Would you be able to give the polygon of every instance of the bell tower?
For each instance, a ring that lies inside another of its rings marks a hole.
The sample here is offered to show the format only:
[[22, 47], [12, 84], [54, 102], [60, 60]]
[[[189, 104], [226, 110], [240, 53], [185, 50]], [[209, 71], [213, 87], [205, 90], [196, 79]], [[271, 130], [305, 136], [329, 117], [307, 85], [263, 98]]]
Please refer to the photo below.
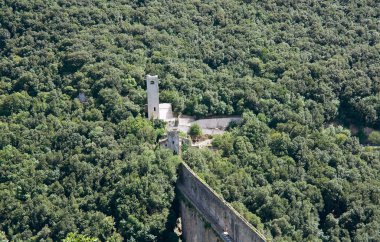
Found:
[[158, 76], [156, 75], [152, 76], [147, 74], [146, 78], [147, 86], [147, 94], [148, 114], [148, 118], [151, 119], [158, 119], [159, 117], [159, 83]]

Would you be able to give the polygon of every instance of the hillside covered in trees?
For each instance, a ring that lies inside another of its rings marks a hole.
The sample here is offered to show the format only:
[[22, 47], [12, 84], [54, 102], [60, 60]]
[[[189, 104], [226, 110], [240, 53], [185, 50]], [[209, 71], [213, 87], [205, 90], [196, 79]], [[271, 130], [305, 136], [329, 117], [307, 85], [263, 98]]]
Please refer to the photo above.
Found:
[[[243, 114], [245, 122], [213, 141], [218, 151], [189, 149], [182, 158], [255, 225], [276, 241], [380, 241], [380, 154], [370, 147], [362, 148], [358, 139], [341, 126], [380, 128], [380, 2], [375, 0], [357, 1], [313, 0], [309, 1], [259, 0], [194, 1], [182, 0], [161, 1], [91, 0], [74, 1], [66, 0], [0, 0], [0, 240], [4, 237], [10, 240], [55, 241], [65, 239], [71, 231], [108, 241], [168, 241], [174, 236], [171, 232], [176, 168], [181, 159], [155, 147], [164, 125], [143, 119], [146, 100], [144, 75], [148, 73], [160, 75], [161, 101], [172, 103], [176, 112], [203, 117], [215, 115]], [[371, 144], [380, 144], [380, 137], [375, 130]]]

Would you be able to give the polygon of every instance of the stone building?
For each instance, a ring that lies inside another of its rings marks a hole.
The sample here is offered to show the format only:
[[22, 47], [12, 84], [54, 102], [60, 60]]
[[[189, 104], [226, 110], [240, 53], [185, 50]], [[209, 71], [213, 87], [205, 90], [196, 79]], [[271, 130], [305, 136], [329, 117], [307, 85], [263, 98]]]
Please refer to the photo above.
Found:
[[171, 150], [176, 154], [180, 154], [182, 146], [182, 140], [179, 135], [179, 132], [175, 130], [173, 130], [167, 132], [167, 136], [165, 139], [161, 140], [160, 141], [160, 145]]
[[160, 145], [172, 150], [175, 154], [180, 154], [182, 148], [182, 144], [200, 148], [207, 147], [211, 147], [212, 137], [193, 144], [189, 138], [182, 138], [179, 136], [179, 132], [187, 133], [192, 125], [197, 124], [201, 127], [204, 135], [212, 136], [218, 134], [223, 134], [231, 122], [240, 123], [242, 120], [240, 116], [231, 116], [223, 117], [219, 116], [211, 118], [200, 119], [196, 120], [195, 117], [190, 116], [174, 115], [172, 111], [172, 103], [159, 103], [159, 80], [157, 75], [146, 75], [147, 91], [147, 110], [149, 119], [159, 119], [165, 121], [166, 123], [167, 134], [165, 139], [159, 141]]
[[146, 78], [147, 88], [147, 106], [148, 118], [151, 119], [158, 119], [163, 120], [169, 122], [174, 120], [171, 103], [159, 103], [159, 80], [157, 75], [152, 76], [147, 74]]
[[154, 76], [148, 75], [146, 76], [147, 90], [147, 104], [148, 108], [147, 110], [149, 119], [156, 119], [160, 117], [159, 112], [159, 83], [158, 76], [156, 75]]

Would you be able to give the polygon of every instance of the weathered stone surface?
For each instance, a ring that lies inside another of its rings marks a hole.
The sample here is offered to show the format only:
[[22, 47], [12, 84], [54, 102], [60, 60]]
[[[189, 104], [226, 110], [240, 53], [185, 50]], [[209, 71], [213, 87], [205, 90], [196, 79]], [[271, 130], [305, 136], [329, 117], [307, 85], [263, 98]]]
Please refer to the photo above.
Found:
[[180, 117], [179, 120], [178, 130], [187, 133], [193, 124], [197, 124], [202, 128], [203, 134], [209, 135], [222, 134], [223, 134], [231, 122], [241, 123], [242, 119], [240, 116], [220, 117], [211, 118], [195, 120], [195, 117], [186, 116], [184, 117]]
[[159, 118], [159, 83], [158, 76], [156, 75], [154, 76], [148, 75], [146, 76], [147, 90], [147, 96], [148, 114], [148, 118], [151, 119], [155, 119]]
[[186, 242], [216, 242], [220, 241], [219, 237], [210, 225], [204, 219], [194, 207], [186, 202], [182, 200], [180, 202], [180, 206], [182, 225], [182, 234]]
[[[205, 221], [204, 226], [212, 228], [219, 238], [220, 241], [253, 242], [260, 242], [265, 241], [264, 237], [222, 198], [218, 195], [193, 172], [187, 165], [183, 163], [180, 168], [179, 180], [177, 184], [178, 189], [181, 193], [183, 202], [191, 204], [193, 208], [198, 214], [188, 211], [186, 206], [181, 205], [182, 222], [184, 231], [183, 236], [186, 241], [215, 241], [213, 237], [209, 234], [209, 229], [202, 229], [199, 223], [201, 220]], [[209, 240], [201, 240], [204, 238], [211, 239]], [[228, 236], [222, 234], [227, 232]], [[194, 240], [193, 238], [197, 238], [199, 240]]]

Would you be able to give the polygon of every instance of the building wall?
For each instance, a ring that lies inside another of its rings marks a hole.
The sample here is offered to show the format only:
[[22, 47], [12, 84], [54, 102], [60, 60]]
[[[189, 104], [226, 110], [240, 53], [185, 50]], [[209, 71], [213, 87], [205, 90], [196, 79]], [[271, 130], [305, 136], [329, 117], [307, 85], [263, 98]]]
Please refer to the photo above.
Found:
[[182, 200], [180, 202], [180, 206], [182, 226], [182, 236], [186, 242], [217, 242], [221, 241], [216, 233], [208, 224], [204, 219], [197, 211], [197, 210], [188, 203]]
[[176, 131], [169, 131], [167, 135], [167, 148], [171, 149], [176, 154], [180, 154], [181, 144], [179, 136], [179, 133]]
[[159, 106], [159, 119], [166, 121], [174, 119], [174, 116], [172, 110], [172, 104], [170, 103], [160, 103]]
[[173, 153], [180, 155], [182, 145], [182, 141], [179, 136], [179, 133], [176, 131], [168, 131], [167, 133], [167, 137], [164, 139], [159, 141], [161, 147], [163, 147], [169, 149], [173, 151]]
[[156, 75], [154, 76], [148, 75], [146, 76], [147, 88], [147, 92], [148, 112], [148, 118], [150, 119], [154, 119], [159, 118], [159, 83], [158, 76]]
[[203, 134], [209, 135], [222, 134], [223, 134], [231, 122], [241, 123], [242, 119], [240, 116], [223, 117], [209, 118], [196, 120], [192, 117], [187, 116], [183, 118], [181, 116], [179, 119], [179, 124], [178, 129], [183, 132], [187, 133], [192, 125], [196, 123], [197, 124], [202, 128]]
[[[183, 199], [192, 204], [211, 225], [211, 226], [222, 239], [222, 232], [226, 230], [232, 241], [245, 242], [260, 242], [265, 241], [264, 237], [226, 202], [218, 195], [193, 172], [187, 165], [183, 163], [180, 168], [180, 175], [177, 184], [178, 189], [182, 195]], [[188, 231], [183, 234], [186, 240], [192, 241], [191, 238], [195, 236], [201, 238], [202, 238], [204, 231], [202, 230], [191, 229], [191, 227], [197, 227], [196, 220], [189, 220], [188, 216], [186, 216], [182, 219], [183, 227], [183, 231]], [[186, 215], [186, 210], [185, 212], [180, 212]]]

